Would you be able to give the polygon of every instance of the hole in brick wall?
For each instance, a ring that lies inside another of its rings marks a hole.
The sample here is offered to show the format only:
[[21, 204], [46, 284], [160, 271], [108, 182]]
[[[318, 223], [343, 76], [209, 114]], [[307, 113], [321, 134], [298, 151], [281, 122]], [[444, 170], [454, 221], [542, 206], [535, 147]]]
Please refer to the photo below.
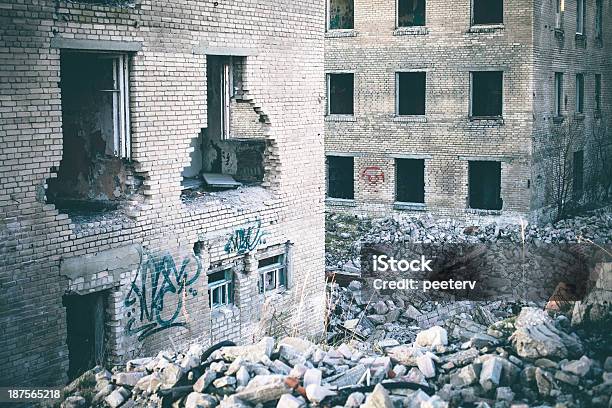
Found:
[[420, 26], [424, 26], [425, 24], [426, 0], [398, 0], [397, 6], [398, 8], [398, 26], [401, 27]]
[[117, 209], [120, 202], [137, 192], [142, 184], [143, 178], [135, 173], [130, 160], [130, 139], [128, 81], [128, 54], [62, 52], [60, 65], [61, 83], [63, 150], [60, 165], [55, 176], [47, 181], [46, 199], [60, 210], [71, 214], [104, 212]]
[[329, 114], [345, 114], [352, 115], [354, 112], [354, 74], [350, 73], [343, 73], [339, 74], [328, 74], [328, 94]]
[[472, 72], [472, 96], [471, 115], [475, 117], [501, 117], [503, 106], [503, 72], [499, 71], [486, 71], [484, 72]]
[[71, 381], [83, 373], [99, 364], [104, 364], [105, 339], [104, 320], [104, 312], [106, 304], [106, 292], [98, 292], [87, 295], [64, 295], [62, 301], [66, 309], [67, 341], [69, 356], [69, 365], [68, 376]]
[[426, 85], [426, 72], [401, 72], [397, 74], [398, 98], [398, 115], [425, 115]]
[[329, 0], [329, 29], [354, 29], [354, 4], [353, 0]]
[[354, 199], [354, 157], [327, 156], [327, 194], [329, 198], [350, 199]]
[[265, 176], [264, 165], [269, 144], [265, 137], [270, 123], [268, 117], [250, 98], [244, 87], [244, 74], [247, 62], [245, 57], [207, 55], [207, 126], [191, 144], [192, 150], [190, 164], [182, 171], [184, 196], [189, 196], [193, 193], [199, 194], [199, 190], [222, 190], [238, 188], [243, 185], [257, 185], [262, 183]]
[[400, 202], [415, 203], [425, 203], [424, 197], [425, 193], [424, 188], [424, 175], [425, 161], [422, 159], [395, 159], [396, 173], [396, 201]]
[[494, 161], [469, 161], [469, 206], [474, 209], [497, 210], [501, 210], [503, 202], [501, 196], [501, 163]]
[[503, 23], [503, 0], [473, 0], [473, 24], [499, 24]]

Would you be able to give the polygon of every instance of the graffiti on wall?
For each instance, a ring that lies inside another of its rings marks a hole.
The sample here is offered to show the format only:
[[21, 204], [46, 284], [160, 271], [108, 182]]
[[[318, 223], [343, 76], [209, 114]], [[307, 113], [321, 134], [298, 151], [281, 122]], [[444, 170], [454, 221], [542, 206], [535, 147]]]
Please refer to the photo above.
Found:
[[369, 166], [364, 168], [361, 174], [362, 179], [368, 183], [372, 185], [376, 185], [385, 182], [385, 175], [381, 167], [377, 166]]
[[250, 226], [237, 229], [234, 232], [230, 237], [225, 245], [224, 249], [226, 253], [237, 252], [237, 254], [243, 254], [254, 250], [261, 243], [263, 238], [267, 233], [261, 228], [261, 220], [257, 220], [256, 223]]
[[168, 254], [159, 256], [146, 253], [142, 257], [137, 274], [124, 301], [124, 306], [130, 309], [126, 329], [127, 335], [138, 335], [139, 341], [160, 331], [174, 327], [184, 327], [188, 323], [180, 317], [187, 296], [195, 297], [198, 293], [194, 286], [200, 275], [202, 267], [200, 260], [194, 256], [185, 257], [178, 267], [172, 256]]

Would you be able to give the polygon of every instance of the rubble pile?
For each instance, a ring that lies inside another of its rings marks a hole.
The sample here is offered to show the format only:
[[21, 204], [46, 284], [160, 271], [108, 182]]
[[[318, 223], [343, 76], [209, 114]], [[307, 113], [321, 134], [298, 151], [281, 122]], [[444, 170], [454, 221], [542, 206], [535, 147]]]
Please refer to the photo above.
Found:
[[523, 307], [519, 314], [503, 319], [487, 314], [494, 322], [488, 325], [474, 323], [473, 332], [434, 326], [424, 330], [415, 330], [414, 341], [404, 342], [388, 338], [373, 342], [350, 341], [334, 346], [319, 345], [304, 339], [289, 337], [278, 340], [268, 337], [252, 345], [236, 346], [226, 342], [210, 349], [194, 344], [184, 353], [162, 351], [156, 357], [136, 359], [111, 371], [98, 367], [83, 375], [95, 378], [90, 401], [79, 391], [73, 392], [61, 403], [64, 408], [91, 406], [118, 408], [144, 407], [229, 408], [272, 407], [284, 408], [327, 407], [377, 408], [414, 407], [422, 408], [467, 406], [496, 407], [556, 406], [561, 407], [607, 407], [612, 401], [612, 356], [593, 355], [561, 315], [555, 318], [539, 308]]
[[363, 216], [354, 216], [330, 213], [326, 215], [327, 234], [326, 245], [326, 262], [328, 267], [345, 268], [347, 261], [358, 259], [361, 248], [364, 244], [369, 244], [407, 242], [429, 244], [452, 243], [468, 243], [466, 244], [505, 242], [520, 244], [527, 243], [562, 244], [582, 242], [594, 242], [600, 245], [612, 244], [612, 209], [604, 208], [590, 213], [586, 215], [560, 221], [554, 224], [540, 225], [528, 223], [492, 223], [485, 225], [477, 225], [446, 218], [437, 219], [430, 215], [422, 216], [401, 216], [373, 219]]

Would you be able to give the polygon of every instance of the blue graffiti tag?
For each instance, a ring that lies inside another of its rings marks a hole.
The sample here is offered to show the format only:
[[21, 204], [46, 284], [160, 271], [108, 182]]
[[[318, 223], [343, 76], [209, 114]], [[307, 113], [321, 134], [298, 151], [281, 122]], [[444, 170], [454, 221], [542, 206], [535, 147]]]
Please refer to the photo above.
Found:
[[254, 250], [266, 234], [261, 227], [261, 220], [257, 220], [256, 224], [245, 228], [237, 229], [228, 240], [224, 248], [227, 254], [235, 251], [239, 254], [243, 254], [250, 251]]
[[[134, 308], [128, 314], [129, 319], [126, 328], [126, 334], [131, 335], [139, 334], [138, 341], [158, 332], [173, 327], [186, 327], [186, 322], [176, 321], [179, 316], [183, 303], [184, 292], [188, 287], [188, 292], [193, 296], [197, 296], [197, 290], [189, 287], [197, 281], [201, 272], [201, 263], [197, 257], [192, 257], [195, 261], [195, 271], [192, 277], [189, 277], [188, 265], [192, 262], [191, 258], [184, 258], [179, 271], [171, 255], [153, 256], [147, 253], [142, 257], [137, 274], [131, 284], [131, 288], [124, 301], [125, 307], [130, 308], [138, 301], [140, 312], [138, 319], [140, 323], [136, 323], [136, 309]], [[173, 313], [164, 313], [168, 318], [162, 317], [167, 293], [177, 300]], [[136, 283], [140, 277], [140, 284]]]

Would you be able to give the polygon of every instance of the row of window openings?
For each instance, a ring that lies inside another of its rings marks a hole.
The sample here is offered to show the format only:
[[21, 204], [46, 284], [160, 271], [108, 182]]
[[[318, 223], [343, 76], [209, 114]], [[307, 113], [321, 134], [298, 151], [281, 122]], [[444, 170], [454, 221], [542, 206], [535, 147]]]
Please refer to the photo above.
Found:
[[[473, 209], [492, 210], [501, 210], [503, 206], [501, 195], [501, 163], [497, 161], [468, 161], [468, 199], [469, 207]], [[425, 159], [395, 159], [395, 201], [399, 203], [419, 204], [425, 205]], [[341, 156], [327, 156], [327, 194], [328, 198], [354, 200], [354, 158]], [[574, 152], [573, 187], [575, 196], [582, 191], [583, 181], [583, 151]]]
[[[503, 71], [483, 71], [481, 72], [471, 72], [471, 88], [470, 117], [501, 117], [503, 109]], [[395, 111], [398, 116], [420, 116], [425, 115], [426, 96], [426, 72], [398, 72], [396, 76], [396, 104]], [[354, 115], [354, 73], [338, 73], [336, 74], [328, 74], [328, 115]], [[555, 98], [556, 104], [555, 111], [559, 117], [563, 106], [563, 73], [555, 73]], [[584, 75], [579, 73], [576, 77], [576, 110], [579, 114], [584, 112]], [[595, 109], [598, 113], [601, 108], [601, 74], [595, 74]]]
[[[576, 0], [576, 34], [583, 35], [585, 31], [586, 21], [587, 21], [586, 4], [586, 0]], [[595, 3], [595, 19], [594, 19], [596, 38], [601, 39], [603, 35], [603, 0], [596, 0]], [[564, 24], [565, 0], [556, 0], [555, 13], [555, 28], [558, 30], [562, 30]]]
[[[286, 255], [279, 255], [259, 260], [258, 269], [258, 293], [264, 295], [287, 288], [287, 274]], [[232, 269], [226, 269], [219, 271], [215, 271], [208, 274], [208, 281], [209, 303], [211, 309], [227, 306], [234, 304], [234, 273]]]
[[[554, 88], [555, 92], [555, 103], [554, 108], [555, 116], [560, 117], [562, 116], [567, 104], [567, 99], [564, 90], [564, 74], [560, 72], [555, 72], [554, 76], [555, 80]], [[575, 81], [575, 88], [576, 94], [575, 98], [576, 104], [575, 109], [576, 113], [583, 114], [585, 109], [585, 81], [584, 74], [576, 74]], [[602, 79], [601, 74], [595, 74], [595, 87], [594, 91], [595, 113], [599, 114], [602, 108], [601, 103]]]
[[[396, 23], [397, 27], [412, 27], [425, 26], [426, 22], [426, 0], [396, 0]], [[328, 30], [345, 29], [354, 29], [354, 18], [355, 12], [353, 0], [328, 0], [328, 22], [327, 26]], [[497, 24], [503, 24], [503, 0], [473, 0], [472, 9], [472, 25]]]
[[[426, 26], [426, 0], [396, 0], [396, 27], [403, 27]], [[472, 25], [503, 24], [503, 0], [472, 0]], [[328, 0], [328, 29], [354, 29], [354, 0]], [[586, 7], [585, 0], [576, 0], [576, 34], [584, 34], [586, 22]], [[595, 30], [597, 39], [602, 37], [603, 23], [603, 0], [596, 0], [595, 11]], [[555, 26], [558, 30], [563, 28], [563, 18], [565, 11], [565, 0], [556, 0], [555, 15]]]

